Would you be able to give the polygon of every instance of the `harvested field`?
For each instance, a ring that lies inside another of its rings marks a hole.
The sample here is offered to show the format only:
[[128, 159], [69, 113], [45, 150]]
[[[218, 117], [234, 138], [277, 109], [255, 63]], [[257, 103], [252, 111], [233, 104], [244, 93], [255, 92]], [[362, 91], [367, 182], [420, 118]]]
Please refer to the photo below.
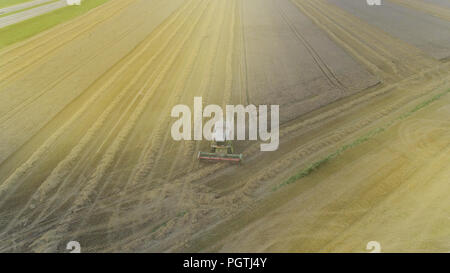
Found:
[[383, 252], [448, 252], [450, 241], [448, 237], [450, 230], [448, 215], [450, 205], [447, 195], [449, 187], [450, 170], [447, 165], [450, 158], [450, 144], [448, 140], [450, 136], [450, 95], [443, 100], [395, 125], [386, 133], [351, 151], [301, 182], [264, 200], [247, 212], [240, 215], [230, 223], [220, 226], [210, 233], [223, 235], [207, 238], [215, 243], [199, 250], [206, 251], [232, 252], [237, 250], [245, 252], [365, 252], [367, 241], [380, 241]]
[[[427, 1], [427, 8], [386, 1], [386, 7], [370, 11], [350, 1], [264, 0], [111, 0], [85, 14], [0, 51], [0, 252], [64, 252], [68, 241], [79, 240], [83, 252], [176, 251], [363, 251], [368, 241], [379, 240], [387, 251], [448, 251], [448, 175], [450, 65], [447, 61], [450, 47], [450, 21], [442, 18], [449, 10], [443, 6], [437, 17], [430, 5], [440, 5], [439, 1]], [[276, 152], [260, 152], [258, 141], [238, 141], [234, 148], [245, 155], [241, 165], [197, 162], [197, 153], [208, 148], [208, 141], [174, 141], [171, 136], [171, 109], [178, 104], [192, 105], [194, 96], [203, 96], [203, 104], [280, 104], [280, 146]], [[299, 180], [290, 178], [314, 162], [326, 162], [315, 171]], [[328, 162], [322, 159], [351, 146]]]

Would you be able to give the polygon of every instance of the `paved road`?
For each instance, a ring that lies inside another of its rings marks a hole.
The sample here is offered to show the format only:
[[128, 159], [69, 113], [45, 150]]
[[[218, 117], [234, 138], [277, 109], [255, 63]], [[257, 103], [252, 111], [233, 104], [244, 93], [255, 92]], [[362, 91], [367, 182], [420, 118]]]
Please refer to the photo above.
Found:
[[[67, 5], [65, 0], [61, 0], [61, 1], [56, 2], [45, 5], [30, 9], [26, 10], [22, 12], [15, 13], [11, 15], [3, 17], [0, 18], [0, 28], [1, 28], [20, 22], [34, 17], [63, 7]], [[43, 0], [38, 0], [36, 1], [32, 1], [33, 3], [35, 2], [39, 2], [44, 3], [49, 1]]]
[[31, 7], [42, 4], [44, 3], [54, 1], [52, 0], [34, 0], [32, 1], [31, 1], [7, 7], [0, 9], [0, 15], [3, 14], [4, 14], [17, 11]]

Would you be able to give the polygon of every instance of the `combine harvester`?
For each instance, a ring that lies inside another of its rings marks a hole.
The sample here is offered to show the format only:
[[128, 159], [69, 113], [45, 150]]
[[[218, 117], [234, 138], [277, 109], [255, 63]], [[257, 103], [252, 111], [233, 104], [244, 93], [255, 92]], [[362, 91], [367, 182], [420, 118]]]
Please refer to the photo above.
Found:
[[211, 148], [211, 152], [198, 152], [198, 160], [217, 161], [225, 161], [239, 163], [242, 161], [242, 154], [234, 154], [234, 150], [232, 140], [233, 139], [232, 132], [230, 128], [228, 121], [224, 129], [223, 122], [220, 121], [215, 123], [213, 132], [212, 137]]

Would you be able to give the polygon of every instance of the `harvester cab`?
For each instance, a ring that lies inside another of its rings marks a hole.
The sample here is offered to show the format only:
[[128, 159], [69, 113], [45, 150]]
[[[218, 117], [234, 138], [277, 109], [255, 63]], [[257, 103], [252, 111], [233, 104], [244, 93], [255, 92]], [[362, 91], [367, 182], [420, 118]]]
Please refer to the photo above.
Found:
[[231, 124], [219, 121], [215, 123], [210, 146], [210, 152], [199, 152], [198, 157], [199, 160], [216, 161], [225, 161], [239, 163], [242, 159], [242, 154], [234, 154], [234, 149], [232, 139], [233, 139], [231, 127]]

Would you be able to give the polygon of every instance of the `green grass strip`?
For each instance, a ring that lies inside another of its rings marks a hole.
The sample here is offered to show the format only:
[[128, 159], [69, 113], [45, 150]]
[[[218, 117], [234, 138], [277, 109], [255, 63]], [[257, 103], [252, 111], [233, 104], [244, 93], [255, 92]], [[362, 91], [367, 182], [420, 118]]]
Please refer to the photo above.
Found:
[[67, 6], [33, 18], [0, 29], [0, 49], [12, 44], [26, 39], [59, 24], [70, 20], [85, 13], [94, 8], [110, 0], [84, 0], [80, 6]]
[[54, 0], [52, 1], [43, 3], [33, 6], [11, 12], [3, 14], [0, 14], [0, 18], [3, 17], [5, 17], [11, 15], [28, 10], [42, 6], [47, 5], [58, 1], [60, 0]]
[[293, 183], [307, 176], [311, 173], [316, 170], [325, 163], [337, 157], [347, 150], [368, 141], [377, 135], [383, 132], [394, 123], [400, 120], [403, 120], [410, 116], [414, 113], [427, 106], [433, 102], [439, 99], [450, 92], [450, 88], [448, 90], [438, 94], [427, 100], [417, 105], [412, 109], [396, 118], [390, 122], [385, 126], [372, 130], [368, 133], [350, 143], [343, 146], [334, 152], [319, 160], [314, 162], [308, 166], [273, 188], [273, 191], [277, 190], [282, 187]]
[[33, 1], [31, 0], [1, 0], [0, 3], [0, 8], [3, 8], [19, 4], [23, 4], [22, 3]]

